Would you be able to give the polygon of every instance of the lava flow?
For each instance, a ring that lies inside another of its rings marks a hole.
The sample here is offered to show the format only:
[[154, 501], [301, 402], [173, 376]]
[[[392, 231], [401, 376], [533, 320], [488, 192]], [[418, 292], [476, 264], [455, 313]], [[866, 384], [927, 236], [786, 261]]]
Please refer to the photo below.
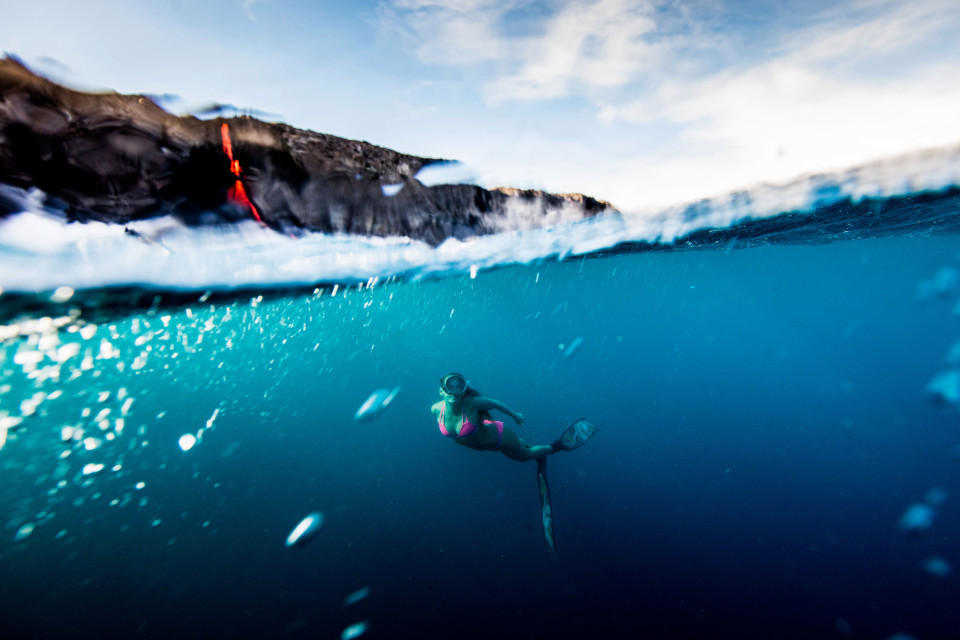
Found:
[[228, 192], [228, 196], [231, 201], [248, 207], [257, 221], [263, 224], [263, 220], [260, 216], [258, 211], [247, 195], [241, 177], [241, 169], [239, 160], [234, 158], [228, 124], [224, 122], [221, 126], [222, 147], [224, 152], [230, 161], [230, 170], [236, 178], [235, 183]]

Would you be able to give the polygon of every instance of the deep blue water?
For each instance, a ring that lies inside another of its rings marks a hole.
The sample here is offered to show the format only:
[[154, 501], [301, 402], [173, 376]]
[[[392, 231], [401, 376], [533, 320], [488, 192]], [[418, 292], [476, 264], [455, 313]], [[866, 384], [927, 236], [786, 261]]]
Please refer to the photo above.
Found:
[[[98, 317], [95, 335], [81, 337], [86, 315], [60, 328], [58, 345], [8, 337], [0, 350], [1, 410], [19, 416], [23, 399], [60, 390], [17, 425], [0, 454], [0, 507], [6, 515], [0, 541], [0, 635], [5, 638], [210, 637], [336, 638], [352, 622], [369, 621], [368, 638], [419, 637], [885, 638], [901, 632], [923, 639], [960, 637], [957, 575], [936, 578], [919, 565], [931, 555], [959, 564], [958, 408], [934, 405], [925, 389], [960, 332], [953, 309], [960, 292], [947, 286], [940, 297], [918, 300], [918, 286], [946, 266], [960, 266], [960, 237], [916, 234], [812, 244], [662, 251], [538, 263], [364, 289], [196, 304]], [[429, 411], [441, 374], [463, 371], [475, 387], [526, 414], [521, 437], [547, 443], [574, 419], [586, 415], [602, 429], [586, 446], [549, 460], [559, 555], [551, 558], [541, 539], [534, 464], [512, 462], [496, 452], [474, 452], [441, 437]], [[936, 486], [949, 493], [927, 535], [905, 536], [896, 525], [904, 510]], [[83, 343], [60, 367], [60, 379], [32, 380], [16, 353]], [[402, 386], [392, 405], [373, 423], [355, 423], [353, 415], [372, 389]], [[304, 549], [285, 549], [284, 538], [312, 510], [327, 515], [321, 534]], [[94, 450], [60, 442], [63, 425], [79, 426], [104, 442]], [[202, 429], [217, 409], [216, 419], [191, 451], [179, 449], [179, 436]], [[81, 367], [87, 349], [96, 357], [105, 338], [112, 347], [87, 370]], [[343, 598], [368, 585], [369, 598], [345, 608]], [[105, 441], [130, 397], [121, 434]], [[567, 360], [562, 348], [580, 335], [584, 344]], [[94, 422], [103, 408], [111, 408], [106, 431]], [[80, 475], [88, 463], [106, 464], [100, 474]], [[24, 522], [36, 523], [30, 536], [14, 540]]]

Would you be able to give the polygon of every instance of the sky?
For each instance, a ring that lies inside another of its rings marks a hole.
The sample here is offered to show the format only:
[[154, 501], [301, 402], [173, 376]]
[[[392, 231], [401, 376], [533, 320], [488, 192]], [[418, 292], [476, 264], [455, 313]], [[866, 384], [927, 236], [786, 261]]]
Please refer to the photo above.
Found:
[[351, 2], [292, 0], [226, 0], [106, 1], [23, 0], [4, 3], [0, 47], [51, 78], [78, 88], [173, 96], [164, 106], [179, 113], [213, 102], [228, 103], [296, 126], [369, 142], [411, 154], [464, 161], [479, 184], [583, 193], [609, 201], [624, 211], [646, 211], [767, 183], [784, 183], [810, 173], [841, 169], [905, 152], [960, 143], [960, 6], [956, 0], [804, 0], [355, 0]]

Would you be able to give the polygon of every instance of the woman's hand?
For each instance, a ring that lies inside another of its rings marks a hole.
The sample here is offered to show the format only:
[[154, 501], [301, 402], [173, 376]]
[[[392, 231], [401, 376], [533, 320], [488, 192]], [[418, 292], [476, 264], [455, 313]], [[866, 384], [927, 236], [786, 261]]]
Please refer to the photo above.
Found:
[[525, 419], [523, 414], [516, 411], [513, 417], [517, 425], [522, 425], [525, 423]]

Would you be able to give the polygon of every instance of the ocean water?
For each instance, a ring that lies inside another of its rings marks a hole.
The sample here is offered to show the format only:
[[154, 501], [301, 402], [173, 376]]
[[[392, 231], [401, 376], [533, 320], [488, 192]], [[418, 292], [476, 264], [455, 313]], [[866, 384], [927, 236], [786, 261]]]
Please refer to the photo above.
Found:
[[[480, 268], [468, 242], [434, 249], [389, 240], [407, 260], [374, 267], [345, 248], [338, 271], [304, 287], [276, 277], [274, 287], [244, 276], [218, 274], [177, 289], [145, 275], [108, 295], [117, 275], [80, 269], [102, 258], [86, 237], [48, 245], [4, 248], [4, 264], [54, 265], [25, 276], [6, 270], [0, 350], [0, 415], [8, 435], [0, 456], [0, 635], [5, 638], [340, 637], [350, 628], [368, 638], [722, 638], [960, 637], [960, 589], [953, 569], [960, 561], [960, 416], [949, 377], [937, 403], [930, 381], [958, 366], [951, 349], [960, 336], [960, 240], [955, 191], [906, 191], [874, 200], [873, 210], [892, 210], [879, 225], [857, 216], [856, 201], [828, 203], [848, 221], [839, 227], [810, 214], [786, 240], [774, 232], [745, 234], [727, 225], [723, 243], [657, 243], [615, 251], [634, 236], [533, 256], [486, 248]], [[520, 437], [546, 444], [582, 415], [601, 429], [584, 447], [548, 460], [559, 554], [553, 558], [543, 543], [534, 465], [460, 447], [440, 435], [430, 411], [442, 374], [462, 371], [476, 388], [526, 414]], [[323, 530], [302, 549], [283, 544], [295, 524], [312, 511], [324, 513]], [[372, 390], [396, 387], [397, 397], [370, 422], [353, 417]], [[933, 522], [907, 532], [900, 517], [921, 503]], [[366, 587], [370, 594], [349, 605], [344, 599]], [[591, 227], [548, 233], [589, 236]], [[184, 451], [181, 437], [190, 434], [197, 444]]]

